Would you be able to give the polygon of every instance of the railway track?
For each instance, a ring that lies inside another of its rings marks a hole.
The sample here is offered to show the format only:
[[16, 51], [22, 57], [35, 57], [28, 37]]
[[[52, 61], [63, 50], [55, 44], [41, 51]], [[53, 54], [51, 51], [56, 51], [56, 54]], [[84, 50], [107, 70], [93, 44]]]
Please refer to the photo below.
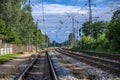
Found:
[[63, 48], [62, 49], [70, 51], [74, 52], [72, 51], [82, 53], [93, 56], [96, 56], [109, 59], [119, 61], [120, 63], [120, 55], [115, 54], [117, 55], [107, 53], [103, 53], [91, 52], [81, 50], [77, 50], [71, 49], [73, 50], [69, 49]]
[[51, 53], [49, 53], [54, 66], [54, 68], [55, 68], [58, 79], [59, 80], [90, 80], [88, 79], [89, 77], [89, 76], [86, 71], [82, 70], [79, 68], [75, 66], [71, 63], [70, 63], [68, 59], [64, 59], [62, 55], [63, 54], [60, 54], [57, 52], [53, 50], [51, 51], [49, 52]]
[[60, 62], [73, 74], [77, 79], [84, 80], [90, 80], [89, 75], [85, 70], [81, 70], [78, 66], [76, 66], [73, 64], [69, 62], [69, 58], [63, 58], [66, 57], [62, 54], [55, 51], [53, 51]]
[[55, 71], [53, 67], [53, 65], [51, 61], [51, 59], [48, 53], [47, 52], [45, 53], [40, 54], [42, 55], [38, 54], [37, 54], [27, 67], [17, 76], [16, 76], [14, 80], [57, 80], [57, 77]]
[[61, 49], [56, 49], [56, 51], [57, 51], [64, 54], [75, 58], [90, 65], [93, 66], [103, 69], [103, 70], [114, 74], [118, 76], [120, 76], [120, 63], [109, 61], [99, 58], [88, 55], [81, 54], [77, 54], [77, 53], [65, 50]]
[[[117, 68], [120, 69], [120, 62], [118, 62], [118, 59], [117, 62], [116, 61], [110, 60], [109, 59], [106, 59], [101, 57], [96, 57], [95, 55], [94, 56], [93, 55], [91, 56], [92, 55], [80, 54], [80, 53], [72, 52], [72, 53], [75, 53], [77, 55], [82, 57], [88, 58], [95, 61], [98, 61], [100, 64], [101, 62], [105, 64], [112, 66]], [[68, 53], [69, 51], [67, 50]], [[109, 55], [107, 57], [109, 57]], [[63, 50], [64, 51], [64, 50]], [[71, 52], [70, 52], [71, 53]], [[117, 58], [116, 59], [117, 59]]]

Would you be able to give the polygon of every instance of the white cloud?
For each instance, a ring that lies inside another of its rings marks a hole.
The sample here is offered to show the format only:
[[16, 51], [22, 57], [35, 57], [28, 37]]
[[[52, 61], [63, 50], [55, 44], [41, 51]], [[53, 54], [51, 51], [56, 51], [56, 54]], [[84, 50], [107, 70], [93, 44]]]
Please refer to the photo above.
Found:
[[[56, 4], [47, 4], [47, 2], [44, 6], [44, 9], [45, 15], [50, 14], [64, 14], [71, 11], [72, 8], [72, 13], [76, 13], [80, 8], [80, 7], [71, 6]], [[41, 4], [39, 4], [35, 5], [32, 9], [32, 12], [33, 16], [38, 16], [42, 15], [42, 9]], [[85, 14], [89, 11], [85, 10], [81, 10], [82, 11], [78, 11], [80, 12], [78, 13]]]
[[64, 31], [68, 34], [72, 32], [70, 31]]
[[56, 30], [52, 30], [51, 33], [54, 33], [52, 34], [56, 33]]
[[79, 1], [77, 2], [85, 1], [89, 1], [87, 0], [72, 0], [75, 1]]
[[57, 2], [61, 2], [63, 0], [54, 0]]
[[104, 0], [94, 0], [94, 2], [104, 2]]

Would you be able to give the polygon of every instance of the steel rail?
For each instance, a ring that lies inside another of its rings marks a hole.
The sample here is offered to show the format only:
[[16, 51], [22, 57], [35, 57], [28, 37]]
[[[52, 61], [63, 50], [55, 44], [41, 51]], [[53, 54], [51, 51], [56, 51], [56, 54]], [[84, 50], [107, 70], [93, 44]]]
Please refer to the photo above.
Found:
[[82, 50], [78, 50], [70, 49], [63, 48], [61, 49], [72, 51], [77, 52], [81, 52], [85, 53], [89, 55], [94, 55], [102, 57], [106, 57], [114, 60], [120, 61], [120, 55], [116, 54], [104, 53], [92, 52], [90, 52]]
[[36, 61], [39, 56], [38, 53], [37, 56], [36, 54], [34, 58], [29, 65], [22, 71], [24, 72], [22, 72], [17, 76], [13, 79], [15, 80], [25, 80], [23, 78], [25, 77], [27, 73], [32, 67]]
[[80, 54], [75, 52], [71, 52], [68, 50], [61, 49], [63, 50], [61, 51], [63, 51], [71, 53], [75, 53], [73, 54], [83, 57], [88, 58], [92, 60], [98, 61], [103, 63], [108, 64], [112, 66], [114, 66], [114, 65], [119, 68], [120, 67], [120, 63], [119, 62], [111, 61], [113, 60], [110, 61], [103, 58], [96, 57], [84, 54]]
[[46, 50], [47, 60], [48, 58], [48, 63], [50, 67], [50, 73], [52, 80], [58, 80], [55, 69], [54, 67], [51, 59], [48, 52]]

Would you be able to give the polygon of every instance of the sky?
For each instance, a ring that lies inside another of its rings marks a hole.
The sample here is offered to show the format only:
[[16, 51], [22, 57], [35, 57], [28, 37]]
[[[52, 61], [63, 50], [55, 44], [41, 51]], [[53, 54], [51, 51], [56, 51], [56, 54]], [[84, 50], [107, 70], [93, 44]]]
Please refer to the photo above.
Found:
[[[76, 35], [77, 40], [78, 39], [80, 38], [78, 34], [78, 30], [81, 28], [83, 23], [89, 20], [89, 13], [88, 0], [43, 0], [44, 8], [44, 21], [43, 19], [43, 15], [42, 0], [31, 0], [30, 3], [31, 3], [32, 11], [32, 15], [34, 19], [35, 23], [37, 20], [39, 21], [38, 26], [39, 29], [41, 29], [42, 33], [48, 35], [51, 41], [51, 42], [55, 40], [55, 41], [59, 42], [63, 42], [68, 39], [68, 37], [69, 33], [73, 32], [73, 29]], [[102, 21], [100, 20], [106, 21], [110, 21], [114, 11], [115, 11], [115, 9], [119, 7], [120, 9], [120, 0], [91, 0], [92, 8], [92, 16], [93, 22], [96, 21]], [[71, 25], [73, 25], [73, 21], [72, 20], [74, 17], [74, 27]]]

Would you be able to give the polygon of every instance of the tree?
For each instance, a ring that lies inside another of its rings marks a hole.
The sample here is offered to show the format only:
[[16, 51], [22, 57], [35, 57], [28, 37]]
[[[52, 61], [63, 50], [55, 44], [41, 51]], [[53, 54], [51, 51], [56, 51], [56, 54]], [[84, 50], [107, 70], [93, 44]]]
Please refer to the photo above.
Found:
[[20, 25], [21, 25], [19, 20], [21, 19], [21, 4], [22, 6], [21, 2], [24, 0], [2, 0], [0, 3], [0, 19], [4, 20], [5, 23], [4, 36], [6, 36], [6, 42], [11, 43], [17, 43], [18, 44], [22, 41], [20, 41], [18, 33], [20, 32], [19, 29]]
[[82, 36], [80, 40], [80, 45], [81, 49], [89, 49], [91, 45], [90, 44], [91, 40], [91, 36], [89, 35], [87, 36]]
[[108, 27], [108, 31], [107, 35], [111, 45], [111, 49], [114, 49], [119, 50], [120, 48], [120, 10], [116, 10], [118, 11], [115, 11], [112, 17], [112, 19]]
[[68, 37], [69, 43], [71, 46], [74, 46], [75, 42], [75, 34], [74, 33], [70, 33]]
[[88, 21], [86, 22], [82, 25], [82, 31], [84, 34], [86, 36], [90, 35], [90, 22]]
[[100, 37], [98, 36], [102, 34], [102, 33], [106, 33], [108, 24], [108, 22], [98, 21], [99, 22], [94, 22], [92, 26], [93, 26], [93, 32], [94, 38]]
[[47, 35], [43, 35], [43, 39], [42, 37], [43, 41], [44, 44], [46, 48], [47, 47], [48, 47], [50, 43], [50, 40], [48, 36]]
[[5, 33], [6, 25], [4, 20], [0, 19], [0, 35], [5, 35]]
[[41, 45], [43, 41], [42, 40], [43, 36], [42, 38], [42, 33], [40, 29], [38, 31], [38, 44]]
[[[105, 32], [106, 32], [108, 23], [106, 22], [100, 21], [96, 21], [98, 22], [94, 22], [92, 25], [93, 37], [94, 38], [96, 38], [101, 34]], [[89, 21], [85, 22], [82, 26], [82, 32], [83, 32], [85, 36], [91, 35], [90, 30], [90, 22]]]
[[6, 35], [6, 39], [5, 40], [6, 42], [16, 44], [20, 47], [21, 47], [21, 42], [18, 36], [12, 27], [11, 28], [10, 26], [6, 28], [6, 32], [7, 31], [5, 35]]
[[107, 38], [106, 39], [106, 35], [107, 34], [103, 33], [100, 35], [99, 36], [96, 40], [95, 42], [96, 46], [96, 49], [103, 50], [108, 50], [109, 48], [109, 42]]
[[[30, 5], [26, 4], [27, 0], [0, 0], [0, 35], [4, 35], [6, 39], [4, 40], [9, 43], [10, 43], [27, 45], [29, 42], [29, 46], [30, 44], [34, 44], [35, 45], [36, 43], [36, 34], [33, 34], [37, 31], [36, 28], [37, 30], [37, 25], [35, 23], [31, 13], [31, 9]], [[41, 35], [42, 37], [42, 34], [40, 30], [38, 28], [38, 36], [40, 37], [38, 41], [39, 43], [40, 45], [42, 41]], [[33, 39], [34, 37], [35, 39]]]
[[56, 41], [52, 41], [51, 46], [55, 46], [53, 47], [58, 46], [56, 44], [57, 42]]

